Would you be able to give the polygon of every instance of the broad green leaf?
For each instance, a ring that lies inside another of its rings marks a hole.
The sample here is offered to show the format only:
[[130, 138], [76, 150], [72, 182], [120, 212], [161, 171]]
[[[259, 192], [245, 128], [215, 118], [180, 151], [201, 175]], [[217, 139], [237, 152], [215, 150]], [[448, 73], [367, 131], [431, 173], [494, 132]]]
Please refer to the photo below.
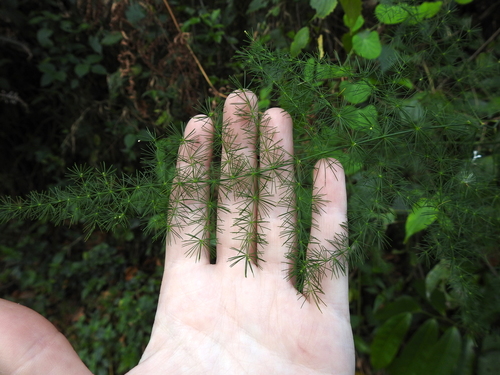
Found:
[[135, 24], [142, 20], [146, 15], [143, 10], [141, 6], [138, 2], [133, 2], [132, 5], [131, 3], [125, 12], [126, 19], [133, 24]]
[[341, 39], [345, 50], [348, 53], [350, 53], [352, 49], [352, 44], [353, 35], [349, 32], [343, 35]]
[[62, 71], [57, 71], [59, 72], [54, 73], [53, 77], [54, 79], [59, 81], [62, 82], [66, 81], [67, 76], [66, 72]]
[[129, 149], [133, 147], [137, 142], [137, 135], [135, 134], [126, 134], [124, 138], [124, 143], [127, 149]]
[[268, 6], [269, 0], [252, 0], [249, 5], [247, 10], [247, 14], [251, 13], [264, 8]]
[[370, 132], [376, 132], [379, 130], [378, 117], [378, 113], [374, 105], [369, 105], [365, 107], [357, 110], [359, 118], [358, 122], [356, 126], [359, 130]]
[[375, 31], [371, 31], [365, 30], [360, 32], [353, 36], [352, 41], [352, 47], [355, 52], [360, 56], [369, 59], [375, 59], [381, 54], [382, 48], [379, 37], [378, 33]]
[[86, 56], [85, 60], [85, 64], [94, 64], [101, 61], [102, 60], [102, 56], [94, 54]]
[[437, 217], [438, 211], [434, 202], [430, 200], [423, 198], [416, 204], [414, 206], [412, 210], [407, 219], [405, 229], [406, 233], [405, 236], [404, 243], [407, 243], [408, 239], [414, 234], [419, 232], [425, 229], [435, 221]]
[[[456, 375], [474, 375], [475, 371], [476, 354], [475, 349], [475, 344], [473, 339], [469, 336], [465, 336], [463, 346], [462, 352], [459, 364], [458, 363], [457, 371]], [[497, 365], [496, 369], [500, 368]]]
[[380, 4], [375, 7], [375, 14], [377, 18], [381, 23], [388, 24], [395, 24], [403, 22], [408, 16], [408, 13], [402, 6], [396, 5]]
[[425, 374], [430, 375], [451, 375], [457, 366], [460, 357], [462, 345], [462, 339], [458, 329], [454, 326], [449, 328], [448, 328], [438, 342], [431, 347], [431, 353], [426, 362], [427, 365]]
[[423, 18], [431, 18], [435, 16], [438, 13], [442, 6], [442, 1], [437, 1], [435, 2], [423, 2], [420, 6], [419, 4], [418, 9], [419, 15], [423, 16]]
[[[362, 7], [361, 0], [339, 0], [345, 13], [344, 21], [345, 25], [351, 29], [351, 33], [355, 31], [353, 29], [361, 15], [361, 11]], [[358, 29], [361, 27], [359, 25]]]
[[310, 0], [310, 5], [316, 12], [316, 16], [319, 18], [324, 18], [334, 11], [333, 10], [337, 7], [337, 0]]
[[425, 370], [426, 359], [430, 357], [432, 346], [438, 341], [438, 325], [436, 319], [429, 319], [421, 325], [408, 341], [401, 353], [388, 368], [389, 375], [426, 375]]
[[374, 105], [369, 105], [363, 108], [357, 108], [353, 106], [343, 106], [339, 113], [339, 118], [346, 123], [347, 126], [352, 129], [369, 133], [373, 134], [375, 133], [379, 133], [380, 127], [378, 123], [378, 113]]
[[375, 318], [380, 321], [383, 322], [392, 317], [402, 313], [408, 312], [412, 313], [421, 311], [421, 307], [415, 299], [408, 295], [404, 295], [393, 301], [387, 304], [375, 312]]
[[110, 32], [101, 40], [101, 44], [104, 45], [111, 45], [115, 44], [123, 39], [123, 37], [121, 33], [117, 32]]
[[401, 313], [389, 319], [380, 327], [376, 331], [371, 347], [370, 360], [372, 365], [377, 369], [387, 367], [393, 360], [398, 351], [411, 323], [412, 317], [412, 313]]
[[55, 73], [56, 71], [55, 65], [47, 61], [48, 59], [38, 64], [38, 69], [42, 72], [52, 74], [50, 73]]
[[43, 87], [50, 85], [53, 81], [54, 80], [54, 76], [52, 74], [48, 73], [44, 73], [41, 78], [40, 86], [41, 85]]
[[89, 42], [89, 44], [96, 53], [101, 54], [102, 54], [102, 46], [97, 36], [89, 36], [88, 40]]
[[426, 295], [428, 299], [430, 298], [432, 293], [440, 281], [447, 280], [450, 274], [450, 267], [449, 262], [445, 261], [446, 260], [442, 260], [437, 264], [433, 268], [426, 276], [425, 282], [426, 286]]
[[90, 70], [90, 65], [86, 64], [77, 64], [74, 69], [75, 73], [80, 77], [82, 77], [86, 75]]
[[436, 2], [425, 2], [417, 6], [407, 6], [406, 8], [407, 12], [408, 10], [410, 23], [414, 24], [418, 23], [427, 18], [431, 18], [437, 14], [441, 8], [442, 5], [442, 1], [438, 1]]
[[52, 47], [54, 44], [50, 38], [53, 33], [53, 31], [49, 29], [45, 28], [43, 28], [37, 31], [37, 39], [41, 46], [47, 48]]
[[347, 101], [354, 104], [358, 104], [363, 102], [367, 100], [372, 93], [372, 88], [370, 84], [366, 82], [362, 81], [356, 82], [343, 81], [340, 85], [340, 89], [342, 94]]
[[455, 0], [455, 2], [461, 5], [463, 5], [471, 3], [474, 0]]
[[294, 38], [293, 42], [291, 43], [290, 50], [292, 57], [296, 57], [307, 44], [308, 44], [309, 40], [309, 28], [307, 27], [302, 27], [297, 33]]
[[107, 73], [105, 67], [100, 64], [96, 64], [92, 66], [91, 69], [92, 72], [97, 74], [106, 75]]
[[356, 22], [349, 23], [349, 21], [346, 16], [345, 14], [344, 17], [344, 23], [350, 28], [350, 32], [353, 33], [354, 33], [360, 29], [363, 25], [364, 23], [364, 19], [361, 15], [354, 21]]

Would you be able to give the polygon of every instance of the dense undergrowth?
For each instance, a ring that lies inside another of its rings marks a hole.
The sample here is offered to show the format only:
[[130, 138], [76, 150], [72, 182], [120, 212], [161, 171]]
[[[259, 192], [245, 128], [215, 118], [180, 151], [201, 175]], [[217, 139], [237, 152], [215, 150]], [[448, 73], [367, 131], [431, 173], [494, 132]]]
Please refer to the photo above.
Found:
[[[168, 196], [175, 187], [175, 157], [182, 138], [182, 123], [200, 111], [216, 119], [215, 150], [222, 149], [220, 103], [230, 90], [243, 87], [260, 94], [259, 112], [276, 105], [288, 111], [294, 120], [298, 253], [292, 257], [300, 291], [321, 298], [316, 276], [326, 267], [335, 267], [334, 257], [310, 260], [304, 256], [311, 224], [310, 211], [322, 199], [311, 194], [312, 167], [318, 158], [335, 157], [345, 166], [349, 197], [349, 241], [351, 317], [358, 357], [356, 370], [362, 374], [491, 374], [497, 369], [500, 348], [498, 287], [499, 189], [498, 147], [500, 52], [494, 29], [488, 34], [481, 1], [406, 2], [314, 1], [283, 2], [275, 0], [182, 2], [89, 0], [75, 3], [54, 1], [47, 7], [35, 6], [29, 1], [8, 1], [1, 5], [3, 66], [0, 82], [5, 125], [1, 131], [3, 158], [12, 161], [1, 166], [3, 196], [0, 207], [3, 234], [0, 246], [0, 296], [26, 304], [50, 318], [68, 337], [95, 374], [123, 373], [137, 362], [148, 337], [159, 287], [163, 251], [161, 241], [170, 222]], [[221, 180], [214, 178], [207, 180], [215, 193]], [[212, 177], [220, 166], [214, 163]], [[214, 227], [211, 243], [217, 241]], [[173, 9], [175, 21], [165, 4]]]

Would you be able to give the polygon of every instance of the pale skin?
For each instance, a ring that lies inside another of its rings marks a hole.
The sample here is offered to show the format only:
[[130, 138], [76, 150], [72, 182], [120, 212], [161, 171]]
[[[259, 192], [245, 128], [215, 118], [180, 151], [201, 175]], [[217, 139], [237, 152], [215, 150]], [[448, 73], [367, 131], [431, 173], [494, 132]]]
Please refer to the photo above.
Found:
[[[208, 238], [202, 224], [208, 210], [202, 202], [209, 193], [205, 184], [191, 190], [192, 184], [182, 185], [172, 193], [173, 208], [177, 215], [170, 223], [177, 229], [167, 236], [165, 267], [156, 315], [149, 343], [138, 365], [129, 371], [128, 375], [186, 374], [354, 374], [354, 350], [348, 303], [348, 278], [346, 273], [329, 271], [320, 283], [323, 290], [321, 310], [311, 298], [299, 295], [292, 281], [286, 277], [290, 266], [286, 254], [295, 249], [294, 236], [284, 236], [293, 228], [294, 214], [288, 214], [293, 198], [293, 163], [289, 163], [293, 154], [292, 121], [289, 115], [277, 108], [270, 109], [261, 117], [259, 135], [256, 130], [256, 97], [249, 91], [231, 93], [225, 102], [223, 140], [227, 142], [222, 154], [222, 177], [236, 174], [234, 159], [238, 161], [238, 174], [257, 166], [269, 170], [255, 182], [243, 177], [220, 187], [218, 216], [217, 221], [217, 263], [212, 265], [202, 239]], [[91, 374], [63, 335], [47, 320], [32, 310], [5, 300], [0, 300], [0, 374], [59, 375]], [[314, 193], [321, 195], [323, 204], [312, 216], [317, 224], [310, 235], [317, 240], [310, 244], [309, 252], [332, 249], [333, 234], [344, 234], [347, 208], [344, 176], [341, 165], [330, 159], [317, 162], [314, 174]], [[207, 117], [194, 117], [187, 125], [184, 136], [191, 141], [180, 146], [178, 166], [181, 178], [204, 177], [211, 161], [212, 123]], [[232, 265], [229, 259], [240, 254], [249, 254], [254, 265], [245, 278], [245, 260]], [[243, 228], [256, 232], [261, 240], [256, 244], [240, 234]], [[260, 136], [260, 148], [274, 151], [256, 158], [256, 136]], [[190, 252], [194, 239], [200, 240], [199, 252]], [[269, 166], [282, 162], [279, 177]], [[266, 203], [255, 199], [257, 186]], [[241, 220], [246, 214], [251, 220]], [[255, 116], [242, 116], [252, 112]], [[258, 254], [258, 261], [252, 255]]]

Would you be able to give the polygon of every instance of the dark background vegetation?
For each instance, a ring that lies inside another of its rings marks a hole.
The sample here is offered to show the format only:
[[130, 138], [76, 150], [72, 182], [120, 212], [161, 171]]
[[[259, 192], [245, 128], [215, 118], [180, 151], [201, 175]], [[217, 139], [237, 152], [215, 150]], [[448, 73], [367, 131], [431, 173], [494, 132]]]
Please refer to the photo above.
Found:
[[[93, 166], [112, 165], [120, 172], [132, 174], [140, 169], [144, 143], [136, 142], [149, 131], [168, 135], [203, 108], [215, 108], [237, 84], [250, 84], [253, 78], [234, 55], [249, 44], [249, 35], [272, 49], [287, 52], [292, 48], [298, 31], [307, 25], [310, 35], [298, 52], [317, 53], [317, 38], [323, 34], [323, 49], [337, 63], [350, 59], [344, 36], [348, 31], [340, 4], [326, 17], [317, 17], [310, 1], [251, 0], [143, 0], [1, 0], [0, 13], [0, 195], [14, 197], [69, 184], [64, 175], [75, 163]], [[95, 230], [86, 241], [81, 226], [54, 226], [44, 220], [14, 220], [2, 224], [0, 243], [0, 296], [31, 307], [51, 320], [69, 339], [94, 374], [122, 374], [137, 363], [149, 337], [162, 270], [163, 250], [161, 241], [154, 242], [142, 232], [138, 221], [131, 221], [129, 227], [112, 234]], [[386, 223], [385, 245], [351, 269], [350, 298], [359, 374], [495, 374], [500, 367], [500, 297], [498, 293], [499, 235], [481, 255], [481, 262], [470, 269], [476, 304], [461, 304], [450, 290], [444, 263], [437, 257], [426, 263], [417, 256], [421, 234], [404, 244], [407, 212], [396, 212]], [[476, 63], [500, 60], [500, 2], [476, 0], [463, 5], [451, 5], [454, 19], [469, 23], [475, 34], [447, 68], [458, 71], [462, 59]], [[498, 187], [498, 128], [500, 117], [500, 77], [490, 76], [484, 87], [470, 86], [466, 95], [473, 94], [482, 128], [475, 142], [483, 142], [477, 151], [489, 160], [490, 183]], [[391, 35], [391, 26], [380, 24], [374, 14], [378, 0], [362, 1], [365, 26], [385, 37]], [[420, 67], [427, 76], [427, 91], [444, 86], [453, 78], [432, 78], [439, 64], [431, 53]], [[465, 244], [474, 253], [474, 243]]]

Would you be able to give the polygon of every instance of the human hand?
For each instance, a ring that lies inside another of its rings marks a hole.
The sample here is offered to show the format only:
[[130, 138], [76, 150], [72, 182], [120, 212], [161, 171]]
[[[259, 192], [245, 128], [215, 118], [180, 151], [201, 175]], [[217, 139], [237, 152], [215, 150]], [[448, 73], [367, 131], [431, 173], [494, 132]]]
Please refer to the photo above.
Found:
[[[287, 255], [296, 248], [293, 186], [294, 182], [292, 124], [290, 117], [280, 109], [270, 109], [264, 114], [257, 132], [256, 97], [250, 92], [239, 91], [230, 95], [225, 102], [221, 180], [217, 218], [217, 263], [210, 264], [207, 227], [209, 186], [204, 183], [212, 157], [213, 123], [206, 117], [195, 117], [186, 126], [184, 143], [179, 150], [178, 173], [171, 199], [172, 203], [167, 240], [165, 267], [159, 301], [150, 341], [138, 365], [127, 374], [354, 374], [354, 352], [348, 305], [348, 279], [345, 273], [327, 269], [321, 283], [323, 305], [320, 309], [311, 296], [301, 299], [289, 277], [291, 267]], [[30, 310], [6, 301], [0, 302], [0, 373], [33, 374], [90, 374], [69, 344], [46, 320]], [[321, 195], [323, 203], [314, 212], [308, 256], [314, 256], [326, 251], [337, 252], [332, 242], [335, 235], [345, 234], [346, 198], [343, 170], [333, 159], [318, 161], [314, 174], [314, 194]], [[257, 134], [261, 153], [257, 158]], [[341, 266], [345, 259], [337, 259]]]

